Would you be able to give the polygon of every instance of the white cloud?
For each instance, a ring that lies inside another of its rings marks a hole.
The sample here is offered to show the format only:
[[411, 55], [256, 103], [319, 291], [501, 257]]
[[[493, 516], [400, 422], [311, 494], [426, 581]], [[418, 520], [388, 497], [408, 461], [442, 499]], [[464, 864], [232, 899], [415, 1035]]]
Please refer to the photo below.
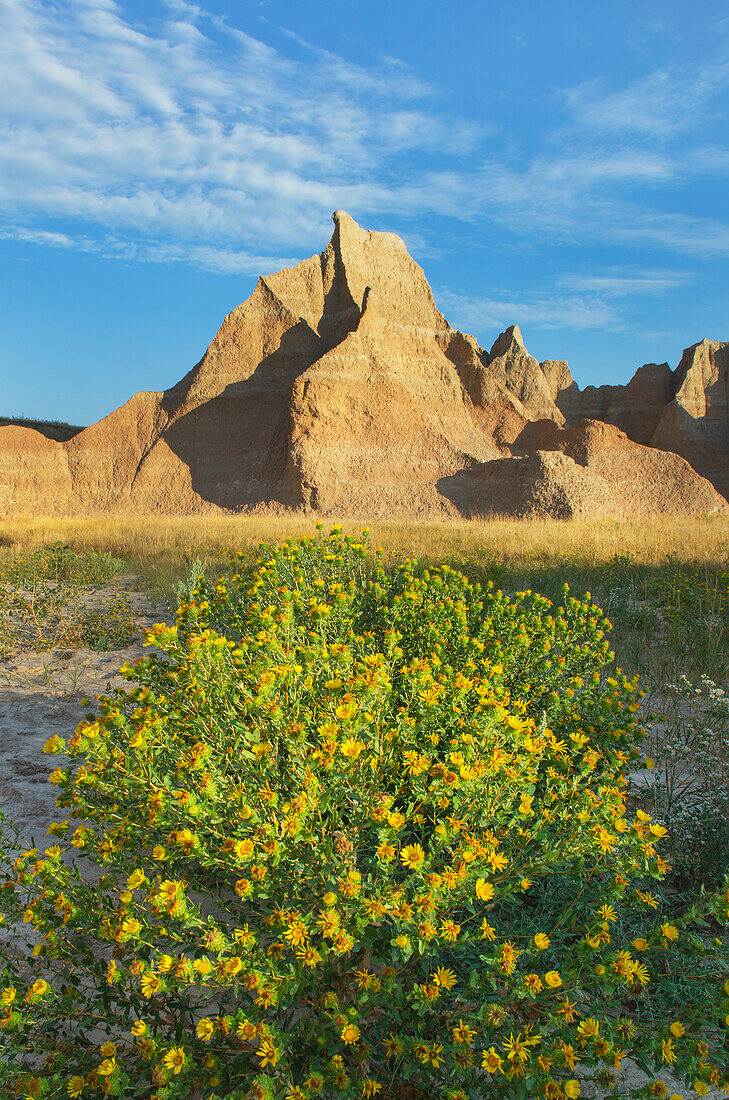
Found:
[[[114, 0], [0, 0], [0, 199], [8, 232], [28, 241], [167, 262], [190, 262], [211, 270], [251, 271], [258, 261], [267, 270], [282, 255], [308, 253], [329, 235], [329, 212], [340, 207], [386, 226], [388, 219], [444, 216], [479, 228], [490, 221], [537, 242], [609, 243], [632, 249], [659, 248], [697, 257], [729, 255], [729, 223], [668, 208], [682, 184], [729, 172], [729, 152], [708, 133], [715, 97], [729, 85], [729, 60], [719, 52], [700, 66], [655, 69], [617, 91], [596, 80], [564, 91], [555, 106], [569, 112], [568, 124], [548, 130], [539, 146], [505, 160], [483, 155], [492, 123], [449, 117], [439, 106], [436, 90], [396, 59], [384, 56], [369, 66], [355, 64], [284, 29], [263, 24], [277, 49], [188, 0], [167, 0], [147, 7], [147, 22], [132, 21]], [[598, 325], [603, 312], [568, 296], [559, 307], [581, 327]], [[606, 298], [619, 294], [605, 284], [591, 288]], [[422, 241], [423, 225], [415, 225], [409, 239]], [[647, 284], [634, 283], [632, 293], [648, 293]], [[433, 242], [421, 241], [420, 254], [427, 256]]]
[[611, 272], [600, 274], [566, 274], [559, 279], [559, 285], [569, 290], [590, 293], [596, 293], [609, 298], [636, 295], [659, 295], [683, 286], [692, 281], [692, 274], [672, 271], [649, 271], [638, 272]]
[[6, 153], [0, 173], [0, 204], [21, 228], [33, 220], [74, 219], [115, 233], [169, 235], [179, 242], [244, 244], [249, 248], [274, 243], [306, 245], [319, 237], [332, 209], [353, 205], [391, 187], [400, 159], [412, 149], [445, 155], [477, 141], [482, 128], [466, 121], [439, 118], [429, 107], [433, 92], [398, 61], [386, 57], [368, 70], [306, 43], [306, 61], [300, 63], [189, 3], [169, 3], [165, 14], [148, 27], [133, 25], [113, 0], [0, 0], [0, 136]]
[[573, 296], [533, 293], [505, 301], [491, 298], [465, 295], [443, 288], [435, 294], [438, 305], [447, 316], [452, 325], [466, 331], [503, 330], [513, 324], [530, 324], [536, 327], [550, 329], [565, 328], [583, 330], [596, 330], [615, 329], [620, 323], [620, 318], [614, 307], [597, 297]]
[[22, 242], [38, 244], [59, 248], [75, 248], [75, 241], [66, 234], [36, 229], [27, 229], [20, 226], [0, 226], [0, 239], [14, 239]]
[[591, 80], [565, 91], [565, 99], [573, 114], [575, 125], [591, 131], [612, 134], [634, 133], [639, 135], [662, 138], [693, 129], [698, 122], [706, 123], [709, 102], [729, 84], [729, 56], [720, 56], [698, 68], [692, 65], [660, 68], [632, 82], [620, 91], [607, 91], [601, 79]]
[[200, 269], [219, 274], [263, 275], [273, 273], [298, 262], [298, 258], [251, 253], [243, 249], [186, 243], [181, 245], [157, 240], [130, 240], [107, 234], [100, 238], [28, 229], [17, 226], [0, 225], [0, 239], [10, 239], [52, 247], [102, 255], [106, 257], [129, 261], [190, 264]]

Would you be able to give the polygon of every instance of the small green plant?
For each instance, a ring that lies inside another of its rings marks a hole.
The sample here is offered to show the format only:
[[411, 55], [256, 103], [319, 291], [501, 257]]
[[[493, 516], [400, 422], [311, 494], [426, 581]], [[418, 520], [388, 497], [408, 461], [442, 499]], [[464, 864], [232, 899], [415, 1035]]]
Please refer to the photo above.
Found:
[[[344, 538], [336, 526], [327, 538], [291, 540], [217, 585], [203, 582], [179, 608], [177, 624], [150, 631], [151, 655], [124, 670], [130, 687], [102, 699], [68, 744], [54, 735], [45, 750], [69, 755], [51, 775], [68, 818], [51, 828], [57, 842], [45, 853], [26, 851], [8, 867], [0, 900], [9, 932], [0, 943], [2, 970], [0, 1084], [7, 1092], [51, 1098], [121, 1096], [130, 1100], [205, 1097], [253, 1100], [575, 1098], [589, 1073], [617, 1098], [621, 1063], [631, 1056], [654, 1080], [630, 1095], [656, 1095], [664, 1068], [704, 1093], [728, 1079], [729, 967], [725, 943], [703, 933], [699, 920], [729, 922], [727, 888], [667, 920], [654, 887], [667, 871], [658, 847], [667, 830], [642, 810], [628, 811], [626, 770], [638, 735], [636, 685], [611, 667], [605, 619], [592, 602], [565, 597], [559, 609], [527, 590], [510, 597], [490, 584], [480, 588], [449, 567], [428, 570], [407, 559], [388, 572], [367, 562], [366, 539]], [[97, 868], [80, 875], [68, 857], [86, 856]]]
[[40, 652], [62, 645], [89, 645], [95, 648], [113, 648], [116, 644], [127, 645], [136, 632], [127, 595], [114, 596], [108, 608], [108, 624], [104, 625], [105, 611], [88, 609], [81, 601], [82, 593], [98, 587], [122, 571], [124, 562], [110, 553], [90, 551], [78, 556], [68, 545], [59, 542], [29, 554], [20, 553], [0, 564], [0, 653], [8, 655], [16, 648], [28, 647]]
[[204, 562], [199, 558], [195, 558], [188, 566], [185, 575], [174, 583], [168, 598], [168, 605], [173, 614], [183, 602], [192, 602], [195, 597], [196, 590], [200, 582], [205, 576], [206, 568]]
[[11, 628], [8, 621], [7, 613], [0, 608], [0, 659], [6, 659], [11, 656], [15, 646], [15, 639]]
[[664, 686], [665, 713], [654, 728], [651, 751], [655, 753], [656, 763], [649, 788], [636, 792], [644, 806], [667, 824], [669, 831], [668, 844], [673, 871], [673, 879], [681, 889], [693, 888], [702, 883], [711, 888], [720, 883], [729, 870], [729, 695], [706, 676], [695, 682], [682, 675], [676, 682]]
[[76, 643], [97, 650], [104, 651], [124, 648], [132, 643], [139, 633], [130, 599], [126, 593], [120, 593], [102, 607], [83, 610], [74, 624]]

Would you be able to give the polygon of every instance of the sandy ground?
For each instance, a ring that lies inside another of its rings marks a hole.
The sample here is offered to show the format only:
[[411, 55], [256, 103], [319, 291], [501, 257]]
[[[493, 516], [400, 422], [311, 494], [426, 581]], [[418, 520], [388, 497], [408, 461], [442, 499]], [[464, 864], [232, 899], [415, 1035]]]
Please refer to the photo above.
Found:
[[[172, 621], [166, 608], [154, 607], [143, 593], [133, 591], [127, 584], [102, 588], [95, 594], [94, 603], [102, 603], [121, 590], [128, 593], [140, 626], [140, 639], [125, 649], [103, 652], [86, 649], [57, 649], [42, 653], [24, 650], [0, 662], [0, 810], [13, 821], [26, 842], [43, 850], [55, 841], [47, 835], [47, 826], [58, 817], [55, 805], [56, 789], [46, 780], [53, 767], [63, 766], [63, 757], [43, 755], [42, 746], [53, 733], [69, 739], [88, 708], [83, 707], [82, 699], [96, 700], [97, 696], [125, 683], [117, 671], [125, 663], [130, 663], [149, 652], [142, 645], [143, 632], [157, 621]], [[628, 1096], [631, 1089], [646, 1083], [646, 1076], [626, 1059], [621, 1077], [621, 1096]], [[688, 1100], [693, 1100], [698, 1094], [684, 1089], [665, 1072], [661, 1078], [668, 1088], [667, 1097], [674, 1093]], [[585, 1081], [582, 1096], [599, 1100], [604, 1094]], [[644, 770], [633, 777], [642, 784], [650, 783], [652, 774]], [[709, 1093], [713, 1097], [726, 1095], [720, 1090]]]
[[68, 739], [87, 710], [82, 705], [83, 698], [95, 702], [97, 696], [125, 683], [117, 671], [126, 662], [132, 662], [148, 652], [142, 645], [144, 631], [156, 622], [171, 619], [167, 609], [153, 607], [146, 596], [122, 586], [107, 586], [94, 594], [93, 604], [103, 603], [121, 590], [128, 594], [140, 627], [139, 640], [125, 649], [103, 652], [86, 649], [57, 649], [40, 653], [25, 649], [0, 662], [0, 810], [13, 821], [26, 840], [44, 848], [54, 842], [46, 833], [47, 827], [57, 816], [55, 806], [56, 789], [46, 781], [49, 772], [62, 764], [63, 758], [44, 755], [41, 748], [53, 733]]

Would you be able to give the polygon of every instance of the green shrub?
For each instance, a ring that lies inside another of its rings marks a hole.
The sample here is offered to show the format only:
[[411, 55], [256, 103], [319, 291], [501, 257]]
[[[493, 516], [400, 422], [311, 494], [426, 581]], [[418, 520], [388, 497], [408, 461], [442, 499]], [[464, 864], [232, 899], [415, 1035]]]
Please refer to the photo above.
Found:
[[188, 566], [185, 574], [174, 582], [166, 595], [166, 601], [170, 610], [174, 613], [183, 602], [189, 602], [193, 600], [196, 589], [200, 582], [204, 579], [206, 567], [204, 562], [197, 556]]
[[127, 645], [137, 633], [127, 594], [116, 595], [105, 610], [89, 609], [80, 602], [80, 592], [100, 585], [123, 570], [124, 562], [107, 552], [89, 551], [79, 556], [69, 547], [59, 542], [31, 553], [20, 553], [0, 564], [0, 656], [9, 657], [17, 647], [29, 647], [40, 652], [59, 646], [87, 645], [96, 648], [106, 649]]
[[82, 645], [97, 650], [104, 651], [123, 648], [131, 644], [137, 636], [138, 629], [130, 599], [126, 593], [119, 593], [104, 606], [90, 609], [84, 607], [72, 627], [74, 634], [74, 644]]
[[90, 550], [78, 555], [70, 546], [57, 542], [46, 547], [30, 552], [22, 552], [0, 563], [0, 582], [16, 587], [31, 587], [41, 581], [65, 582], [71, 586], [86, 586], [103, 583], [121, 572], [124, 567], [124, 562], [107, 551], [101, 552]]
[[[385, 1098], [576, 1097], [587, 1073], [618, 1097], [620, 1063], [630, 1055], [656, 1077], [664, 1067], [706, 1092], [726, 1075], [729, 969], [722, 941], [700, 931], [698, 906], [669, 924], [651, 886], [667, 869], [655, 845], [666, 830], [644, 813], [628, 814], [625, 770], [637, 735], [635, 685], [610, 668], [605, 620], [593, 605], [568, 598], [560, 610], [528, 592], [509, 599], [491, 586], [481, 590], [451, 568], [424, 570], [408, 560], [390, 572], [366, 567], [366, 546], [333, 529], [330, 537], [287, 542], [226, 582], [200, 584], [172, 627], [159, 624], [147, 639], [157, 650], [125, 672], [131, 688], [104, 698], [67, 745], [55, 736], [45, 748], [71, 756], [51, 777], [70, 819], [51, 828], [60, 843], [16, 859], [0, 894], [10, 928], [22, 918], [38, 941], [31, 956], [8, 935], [4, 956], [2, 1083], [22, 1096], [150, 1098]], [[702, 909], [723, 923], [729, 919], [729, 891], [709, 899]], [[69, 859], [76, 850], [97, 868], [80, 876]], [[653, 1084], [631, 1094], [661, 1094]]]

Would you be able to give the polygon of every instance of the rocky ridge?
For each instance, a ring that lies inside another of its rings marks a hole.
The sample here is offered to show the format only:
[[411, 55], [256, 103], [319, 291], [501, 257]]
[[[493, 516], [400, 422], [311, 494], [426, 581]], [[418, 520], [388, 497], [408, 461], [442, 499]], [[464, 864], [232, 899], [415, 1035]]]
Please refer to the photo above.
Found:
[[259, 281], [252, 295], [228, 315], [200, 362], [169, 391], [139, 393], [107, 417], [66, 440], [55, 441], [27, 427], [0, 426], [0, 507], [4, 513], [160, 512], [173, 513], [291, 511], [389, 516], [579, 515], [725, 512], [729, 510], [729, 344], [705, 341], [686, 350], [675, 372], [667, 364], [643, 366], [626, 386], [576, 387], [565, 361], [538, 361], [528, 354], [517, 325], [501, 334], [487, 353], [471, 336], [453, 329], [436, 306], [425, 276], [397, 235], [363, 230], [346, 212], [335, 212], [333, 237], [322, 253]]

